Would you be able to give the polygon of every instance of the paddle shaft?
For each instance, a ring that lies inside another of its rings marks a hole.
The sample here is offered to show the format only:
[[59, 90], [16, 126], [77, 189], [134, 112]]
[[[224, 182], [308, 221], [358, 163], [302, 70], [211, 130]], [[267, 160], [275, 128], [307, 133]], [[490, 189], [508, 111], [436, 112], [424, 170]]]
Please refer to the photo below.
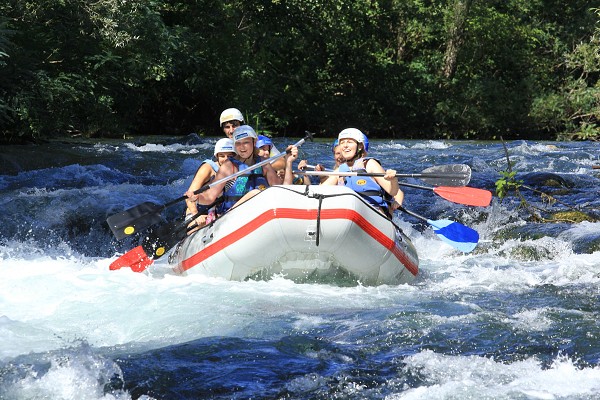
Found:
[[[329, 171], [295, 171], [293, 172], [300, 175], [319, 176], [328, 176], [332, 175], [341, 176], [356, 176], [377, 177], [381, 177], [385, 176], [385, 173], [376, 173], [362, 172], [350, 171], [346, 172], [334, 171]], [[409, 174], [397, 173], [396, 178], [415, 178], [420, 179], [424, 178], [429, 179], [456, 179], [461, 180], [465, 179], [465, 173], [429, 173], [424, 172], [420, 173], [415, 173]]]
[[428, 223], [429, 219], [406, 209], [402, 206], [399, 206], [398, 209], [416, 218], [424, 221]]
[[[271, 163], [285, 156], [290, 151], [286, 151], [271, 157], [258, 163], [254, 164], [248, 168], [239, 171], [226, 177], [220, 179], [208, 185], [205, 185], [192, 193], [197, 194], [204, 192], [212, 187], [224, 182], [228, 181], [242, 175], [251, 173], [255, 169]], [[293, 146], [298, 147], [305, 143], [305, 141], [311, 138], [314, 134], [307, 132], [307, 136], [306, 136], [294, 144]], [[179, 198], [168, 203], [167, 204], [187, 199], [187, 196], [183, 196]]]
[[[399, 185], [402, 186], [421, 189], [428, 190], [434, 190], [434, 188], [420, 185], [413, 184], [402, 182], [398, 182]], [[308, 165], [307, 163], [306, 167], [311, 169], [315, 171], [316, 167], [315, 165]], [[323, 172], [333, 172], [333, 170], [328, 168], [324, 168]], [[381, 174], [376, 176], [383, 176], [383, 174], [379, 173]], [[428, 173], [427, 177], [431, 176]], [[399, 177], [399, 174], [395, 175]], [[346, 176], [351, 176], [349, 175], [343, 175]], [[320, 172], [321, 171], [316, 171], [316, 172]]]
[[[451, 164], [447, 165], [434, 166], [427, 168], [420, 173], [406, 174], [396, 174], [397, 177], [404, 178], [418, 178], [436, 186], [451, 186], [456, 187], [461, 186], [465, 186], [469, 183], [471, 176], [471, 168], [465, 164]], [[325, 171], [298, 171], [299, 174], [304, 173], [308, 175], [326, 176], [330, 175], [347, 176], [385, 176], [382, 174], [355, 171], [351, 171], [347, 175], [343, 175], [338, 171], [333, 171], [329, 169], [325, 169]], [[317, 167], [309, 164], [307, 167], [314, 169]]]

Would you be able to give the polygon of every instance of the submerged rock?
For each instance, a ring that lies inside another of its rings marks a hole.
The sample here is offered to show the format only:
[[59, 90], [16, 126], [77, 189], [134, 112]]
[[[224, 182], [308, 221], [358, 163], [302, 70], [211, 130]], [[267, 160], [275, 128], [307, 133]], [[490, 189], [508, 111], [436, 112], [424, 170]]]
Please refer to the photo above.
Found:
[[572, 245], [574, 253], [579, 254], [591, 254], [597, 251], [600, 251], [600, 233], [596, 235], [589, 235], [583, 236], [574, 240]]
[[521, 246], [516, 246], [503, 252], [504, 255], [513, 258], [524, 261], [534, 261], [549, 260], [553, 259], [555, 255], [548, 249], [544, 247], [537, 246], [531, 245], [519, 245]]
[[535, 172], [533, 173], [529, 173], [523, 176], [522, 178], [525, 185], [537, 187], [543, 186], [557, 188], [574, 188], [574, 183], [564, 178], [559, 175], [554, 173], [544, 172]]
[[524, 225], [505, 228], [497, 232], [496, 239], [501, 240], [513, 239], [532, 240], [540, 239], [544, 237], [557, 237], [565, 231], [571, 228], [571, 224], [563, 223], [541, 223], [528, 223]]
[[595, 217], [580, 211], [574, 210], [569, 211], [564, 211], [556, 212], [551, 214], [550, 218], [556, 221], [568, 222], [577, 223], [585, 221], [595, 222], [599, 221]]
[[[571, 243], [573, 253], [578, 254], [590, 254], [600, 250], [600, 232], [580, 234], [576, 228], [579, 223], [571, 223], [562, 222], [558, 223], [529, 223], [519, 226], [507, 227], [495, 233], [494, 241], [502, 243], [510, 239], [523, 241], [523, 244], [503, 250], [501, 254], [505, 256], [512, 257], [522, 260], [536, 260], [551, 259], [554, 257], [553, 253], [543, 246], [536, 245], [537, 241], [542, 240], [546, 237], [555, 238], [561, 240], [565, 240]], [[586, 219], [582, 223], [587, 225]]]

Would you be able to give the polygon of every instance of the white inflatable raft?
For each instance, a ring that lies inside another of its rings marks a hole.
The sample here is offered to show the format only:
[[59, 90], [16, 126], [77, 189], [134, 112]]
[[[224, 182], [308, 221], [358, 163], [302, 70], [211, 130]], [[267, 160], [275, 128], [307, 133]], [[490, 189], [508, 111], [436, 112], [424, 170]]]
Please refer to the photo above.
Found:
[[418, 273], [418, 255], [408, 237], [390, 220], [369, 205], [351, 189], [341, 186], [309, 186], [291, 185], [270, 187], [248, 201], [233, 209], [209, 225], [187, 237], [174, 248], [172, 252], [154, 263], [150, 270], [182, 274], [198, 274], [230, 280], [267, 279], [277, 274], [299, 282], [359, 282], [364, 285], [401, 284], [411, 282]]

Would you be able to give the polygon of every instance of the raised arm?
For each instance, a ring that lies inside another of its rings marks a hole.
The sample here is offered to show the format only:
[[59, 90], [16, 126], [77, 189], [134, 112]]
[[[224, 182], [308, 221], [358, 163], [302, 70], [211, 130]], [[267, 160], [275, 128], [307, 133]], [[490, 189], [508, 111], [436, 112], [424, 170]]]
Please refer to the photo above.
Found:
[[298, 147], [291, 145], [285, 150], [290, 152], [286, 156], [286, 160], [285, 175], [283, 183], [285, 185], [289, 185], [293, 184], [294, 177], [293, 174], [293, 162], [297, 159], [298, 155]]
[[381, 177], [374, 177], [374, 180], [389, 194], [394, 197], [398, 194], [399, 188], [398, 182], [396, 176], [396, 171], [391, 169], [385, 170], [383, 168], [375, 159], [369, 159], [366, 166], [367, 173], [385, 173], [385, 176]]
[[282, 184], [282, 180], [275, 169], [274, 169], [273, 165], [269, 164], [267, 164], [262, 167], [263, 169], [263, 173], [269, 184], [269, 186], [279, 185]]
[[[218, 184], [213, 186], [207, 190], [194, 196], [193, 191], [189, 191], [184, 194], [192, 201], [196, 201], [202, 204], [212, 204], [219, 196], [223, 191], [227, 181]], [[227, 160], [220, 167], [215, 177], [216, 182], [217, 181], [235, 173], [234, 166], [231, 161]]]
[[200, 166], [196, 172], [194, 177], [186, 193], [188, 197], [186, 200], [187, 209], [186, 214], [195, 214], [198, 212], [197, 207], [197, 202], [192, 200], [189, 198], [192, 193], [193, 192], [203, 186], [204, 184], [209, 182], [214, 173], [212, 166], [206, 162]]

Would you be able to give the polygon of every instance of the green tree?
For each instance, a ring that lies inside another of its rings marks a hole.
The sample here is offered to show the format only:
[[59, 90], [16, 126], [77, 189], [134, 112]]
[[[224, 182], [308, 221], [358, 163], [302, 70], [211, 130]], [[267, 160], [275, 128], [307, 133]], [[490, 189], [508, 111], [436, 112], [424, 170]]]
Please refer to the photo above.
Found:
[[162, 79], [168, 74], [169, 52], [164, 50], [169, 44], [159, 14], [151, 8], [158, 2], [137, 1], [125, 2], [106, 0], [91, 3], [75, 0], [51, 0], [47, 1], [17, 2], [2, 6], [1, 13], [7, 17], [14, 32], [13, 40], [16, 46], [10, 55], [8, 68], [12, 70], [19, 83], [11, 92], [15, 118], [13, 124], [4, 128], [5, 135], [14, 132], [35, 137], [64, 133], [71, 130], [91, 133], [127, 130], [145, 99], [144, 89], [153, 81]]
[[0, 18], [0, 124], [3, 125], [10, 123], [12, 120], [12, 108], [9, 103], [10, 93], [11, 88], [13, 85], [13, 80], [9, 71], [7, 60], [9, 56], [9, 52], [12, 45], [10, 38], [13, 32], [7, 28], [7, 22], [4, 18]]
[[559, 65], [559, 73], [563, 78], [558, 85], [543, 93], [534, 100], [531, 113], [541, 127], [550, 131], [559, 132], [558, 139], [600, 140], [600, 15], [600, 9], [593, 9], [598, 18], [595, 31], [589, 38], [578, 43], [573, 50], [565, 54], [565, 62]]
[[598, 33], [593, 31], [599, 16], [590, 9], [589, 0], [575, 0], [565, 3], [558, 0], [445, 0], [433, 3], [416, 0], [189, 0], [99, 0], [91, 3], [84, 0], [13, 0], [0, 4], [0, 13], [7, 21], [0, 28], [0, 133], [5, 139], [23, 136], [44, 137], [76, 131], [89, 135], [121, 135], [125, 133], [188, 133], [192, 131], [220, 134], [215, 120], [222, 109], [234, 106], [244, 110], [251, 125], [277, 134], [296, 134], [308, 128], [334, 134], [344, 126], [357, 126], [373, 135], [430, 138], [536, 138], [546, 133], [569, 132], [564, 138], [591, 138], [596, 137], [598, 109]]

